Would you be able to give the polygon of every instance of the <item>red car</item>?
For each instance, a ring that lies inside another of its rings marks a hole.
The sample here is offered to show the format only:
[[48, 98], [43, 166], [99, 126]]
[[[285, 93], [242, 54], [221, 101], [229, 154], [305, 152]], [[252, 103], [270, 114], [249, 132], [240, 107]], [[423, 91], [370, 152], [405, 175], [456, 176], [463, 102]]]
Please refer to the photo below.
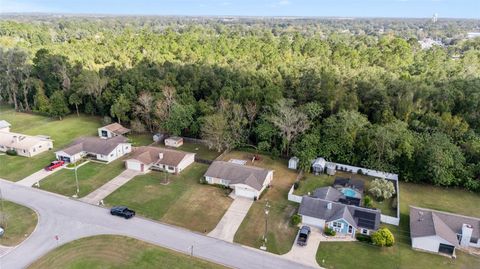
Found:
[[51, 171], [57, 168], [63, 166], [65, 162], [61, 160], [56, 160], [58, 161], [54, 161], [50, 163], [46, 168], [45, 166], [45, 170], [50, 171]]

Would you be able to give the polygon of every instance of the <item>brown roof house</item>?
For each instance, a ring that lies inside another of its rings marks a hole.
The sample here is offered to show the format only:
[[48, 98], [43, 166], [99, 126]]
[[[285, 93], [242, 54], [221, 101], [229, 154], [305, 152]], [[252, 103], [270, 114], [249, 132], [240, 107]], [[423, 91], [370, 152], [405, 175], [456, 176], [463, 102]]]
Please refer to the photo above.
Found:
[[195, 158], [195, 153], [189, 153], [181, 151], [156, 147], [144, 146], [135, 149], [131, 157], [126, 162], [126, 168], [132, 170], [143, 172], [147, 172], [150, 170], [159, 170], [177, 174], [179, 173], [193, 163]]
[[117, 136], [125, 135], [126, 134], [130, 132], [130, 129], [124, 127], [118, 123], [114, 123], [98, 128], [98, 135], [100, 138], [107, 139]]
[[456, 248], [460, 248], [467, 249], [471, 248], [480, 249], [480, 219], [466, 216], [428, 209], [421, 208], [410, 206], [410, 232], [412, 244], [412, 248], [429, 252], [439, 253], [444, 255], [455, 256], [455, 252]]
[[235, 191], [235, 195], [254, 199], [258, 199], [262, 191], [269, 185], [273, 178], [273, 170], [269, 170], [257, 167], [243, 165], [230, 162], [218, 161], [214, 161], [207, 170], [204, 176], [206, 181], [210, 184], [218, 184], [230, 187]]
[[84, 157], [92, 157], [98, 160], [103, 161], [108, 163], [117, 159], [131, 152], [132, 147], [127, 138], [121, 135], [119, 135], [106, 139], [99, 137], [83, 137], [76, 140], [71, 144], [62, 150], [55, 152], [57, 159], [73, 163]]

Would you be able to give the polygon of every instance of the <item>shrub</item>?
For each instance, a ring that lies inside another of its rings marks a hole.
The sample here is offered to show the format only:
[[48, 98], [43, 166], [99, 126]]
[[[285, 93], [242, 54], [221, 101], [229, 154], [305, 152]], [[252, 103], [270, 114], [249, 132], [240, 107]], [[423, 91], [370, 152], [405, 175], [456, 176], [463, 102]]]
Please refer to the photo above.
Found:
[[326, 227], [324, 230], [325, 235], [330, 236], [334, 236], [336, 235], [336, 231], [335, 231], [331, 228], [330, 227]]
[[6, 151], [6, 154], [12, 156], [16, 156], [18, 155], [17, 151], [13, 149], [10, 149]]
[[358, 169], [357, 172], [357, 174], [362, 175], [363, 175], [363, 170], [362, 169]]
[[382, 228], [377, 231], [373, 233], [371, 237], [373, 244], [379, 246], [383, 247], [384, 246], [389, 247], [393, 246], [394, 242], [394, 237], [390, 230], [387, 228]]
[[300, 183], [301, 182], [297, 181], [295, 182], [293, 188], [294, 186], [294, 190], [298, 189], [300, 185]]
[[107, 116], [104, 116], [102, 120], [102, 124], [105, 125], [111, 124], [112, 122], [112, 121], [111, 117]]
[[298, 226], [297, 225], [301, 223], [302, 218], [299, 214], [296, 214], [292, 216], [291, 221], [292, 225]]
[[359, 233], [356, 234], [356, 239], [361, 242], [372, 243], [372, 240], [370, 236]]
[[270, 151], [271, 145], [270, 143], [266, 141], [263, 141], [258, 143], [258, 150], [265, 152], [266, 152]]
[[388, 199], [392, 197], [395, 193], [395, 188], [393, 183], [392, 182], [385, 179], [375, 179], [370, 185], [369, 191], [376, 199], [381, 200]]
[[372, 206], [372, 198], [370, 196], [366, 195], [364, 198], [364, 206], [368, 208], [371, 208]]

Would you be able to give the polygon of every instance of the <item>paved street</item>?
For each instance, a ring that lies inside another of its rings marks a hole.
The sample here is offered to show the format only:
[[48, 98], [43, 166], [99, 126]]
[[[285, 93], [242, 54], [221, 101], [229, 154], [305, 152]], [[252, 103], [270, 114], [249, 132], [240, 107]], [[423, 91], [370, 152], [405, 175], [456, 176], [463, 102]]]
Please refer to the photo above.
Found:
[[51, 171], [48, 171], [44, 169], [42, 169], [21, 180], [15, 183], [17, 184], [30, 187], [39, 182], [48, 176], [64, 168], [63, 166]]
[[253, 200], [245, 198], [239, 197], [235, 197], [234, 200], [230, 206], [227, 211], [214, 229], [208, 234], [209, 236], [224, 240], [229, 242], [233, 242], [234, 236], [253, 203]]
[[86, 196], [80, 199], [85, 202], [92, 204], [98, 204], [100, 200], [102, 200], [116, 190], [136, 176], [143, 173], [132, 170], [127, 169], [121, 173], [121, 174], [114, 178]]
[[18, 246], [0, 258], [0, 268], [24, 268], [58, 246], [73, 240], [88, 236], [103, 234], [115, 234], [128, 236], [142, 240], [161, 246], [189, 254], [193, 244], [193, 255], [208, 260], [231, 267], [251, 269], [260, 268], [311, 268], [294, 262], [282, 257], [240, 245], [234, 244], [176, 227], [159, 223], [138, 217], [128, 220], [121, 218], [110, 216], [108, 211], [109, 210], [38, 189], [23, 186], [4, 180], [0, 180], [0, 188], [5, 199], [27, 206], [35, 210], [39, 215], [39, 223], [31, 236]]

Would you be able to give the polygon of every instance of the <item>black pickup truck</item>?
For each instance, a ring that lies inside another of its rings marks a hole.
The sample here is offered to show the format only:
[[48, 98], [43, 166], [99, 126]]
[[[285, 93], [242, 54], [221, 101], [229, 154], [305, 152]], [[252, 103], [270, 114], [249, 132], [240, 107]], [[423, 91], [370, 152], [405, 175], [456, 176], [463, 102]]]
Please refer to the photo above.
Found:
[[110, 211], [111, 215], [115, 215], [118, 216], [126, 218], [124, 219], [129, 219], [135, 216], [135, 211], [132, 210], [124, 206], [114, 206], [116, 207], [112, 207]]
[[307, 241], [311, 230], [309, 226], [302, 226], [300, 229], [297, 240], [297, 244], [301, 246], [303, 246], [307, 245]]

